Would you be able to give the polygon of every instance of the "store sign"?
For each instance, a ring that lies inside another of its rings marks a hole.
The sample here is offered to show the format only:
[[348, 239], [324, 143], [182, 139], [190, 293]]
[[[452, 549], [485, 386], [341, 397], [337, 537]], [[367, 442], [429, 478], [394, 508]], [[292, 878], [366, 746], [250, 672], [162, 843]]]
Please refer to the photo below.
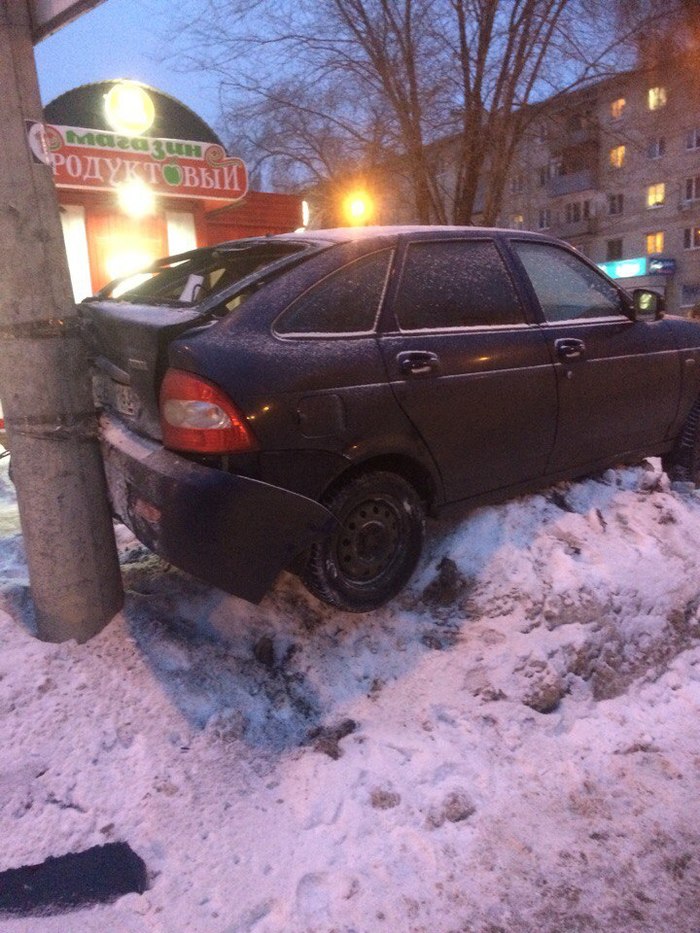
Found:
[[127, 135], [85, 128], [46, 125], [46, 139], [50, 153], [55, 183], [59, 187], [101, 190], [110, 190], [135, 182], [148, 185], [155, 193], [179, 197], [238, 201], [246, 195], [248, 182], [246, 166], [241, 159], [227, 156], [222, 146], [201, 142]]
[[607, 275], [614, 279], [642, 276], [647, 274], [647, 257], [640, 257], [631, 259], [612, 262], [600, 263], [598, 265]]
[[673, 258], [654, 257], [649, 260], [649, 274], [657, 274], [670, 275], [675, 273], [676, 269], [676, 260]]

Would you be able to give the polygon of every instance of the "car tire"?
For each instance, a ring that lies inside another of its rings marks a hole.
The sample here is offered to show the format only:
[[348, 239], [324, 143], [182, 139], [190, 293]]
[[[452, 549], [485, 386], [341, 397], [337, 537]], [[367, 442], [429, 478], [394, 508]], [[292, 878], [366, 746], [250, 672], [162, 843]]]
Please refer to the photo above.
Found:
[[338, 519], [338, 526], [328, 537], [312, 546], [303, 579], [308, 589], [321, 600], [335, 607], [352, 612], [367, 612], [382, 606], [400, 591], [412, 575], [422, 550], [425, 525], [425, 512], [423, 502], [414, 487], [398, 474], [382, 471], [373, 471], [358, 475], [333, 492], [323, 503]]
[[692, 407], [680, 432], [673, 448], [670, 452], [662, 457], [662, 465], [671, 480], [690, 482], [700, 485], [700, 397]]

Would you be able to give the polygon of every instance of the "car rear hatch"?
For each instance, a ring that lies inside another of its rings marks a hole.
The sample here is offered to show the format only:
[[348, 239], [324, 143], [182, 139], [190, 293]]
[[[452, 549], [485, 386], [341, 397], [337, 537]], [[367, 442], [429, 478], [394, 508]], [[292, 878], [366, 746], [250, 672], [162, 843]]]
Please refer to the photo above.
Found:
[[94, 366], [93, 379], [96, 404], [117, 414], [138, 433], [156, 439], [161, 438], [158, 404], [158, 391], [167, 366], [168, 345], [176, 337], [193, 328], [215, 326], [220, 318], [235, 312], [250, 294], [291, 266], [327, 245], [312, 240], [296, 240], [286, 237], [244, 240], [160, 260], [144, 272], [109, 284], [96, 296], [81, 303], [79, 310]]

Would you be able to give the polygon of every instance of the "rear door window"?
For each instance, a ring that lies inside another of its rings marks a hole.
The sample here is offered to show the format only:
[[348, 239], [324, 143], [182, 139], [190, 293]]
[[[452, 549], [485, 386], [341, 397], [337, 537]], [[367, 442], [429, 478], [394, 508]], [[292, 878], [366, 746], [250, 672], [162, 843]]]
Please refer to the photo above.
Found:
[[274, 329], [277, 334], [287, 336], [291, 335], [320, 336], [371, 332], [374, 328], [384, 292], [392, 254], [392, 250], [386, 248], [356, 260], [327, 276], [308, 290], [290, 305], [276, 321]]
[[478, 327], [509, 326], [525, 323], [523, 311], [511, 279], [494, 241], [485, 239], [431, 241], [411, 243], [408, 247], [395, 307], [400, 328], [406, 331]]

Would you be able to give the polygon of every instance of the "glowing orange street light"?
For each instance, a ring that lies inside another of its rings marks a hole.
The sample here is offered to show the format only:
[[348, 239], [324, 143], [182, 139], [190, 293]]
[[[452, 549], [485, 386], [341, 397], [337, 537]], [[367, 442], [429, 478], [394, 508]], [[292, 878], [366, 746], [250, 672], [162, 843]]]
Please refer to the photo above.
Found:
[[346, 220], [351, 226], [367, 224], [374, 211], [374, 204], [372, 199], [365, 191], [356, 191], [348, 195], [343, 202], [343, 212]]

